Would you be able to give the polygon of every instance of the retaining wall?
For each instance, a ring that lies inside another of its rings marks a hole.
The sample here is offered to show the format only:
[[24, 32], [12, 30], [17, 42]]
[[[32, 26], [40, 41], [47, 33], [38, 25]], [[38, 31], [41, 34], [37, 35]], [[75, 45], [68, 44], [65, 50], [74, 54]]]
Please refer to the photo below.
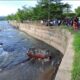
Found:
[[52, 28], [52, 29], [48, 27], [40, 25], [33, 24], [27, 23], [17, 23], [12, 21], [11, 23], [10, 21], [10, 24], [18, 28], [18, 29], [23, 31], [36, 38], [46, 43], [59, 50], [64, 56], [60, 65], [59, 69], [55, 78], [55, 80], [71, 80], [71, 72], [72, 68], [73, 56], [74, 54], [72, 53], [74, 53], [72, 48], [72, 44], [73, 38], [72, 34], [68, 31], [64, 29], [61, 29], [57, 27], [58, 28]]

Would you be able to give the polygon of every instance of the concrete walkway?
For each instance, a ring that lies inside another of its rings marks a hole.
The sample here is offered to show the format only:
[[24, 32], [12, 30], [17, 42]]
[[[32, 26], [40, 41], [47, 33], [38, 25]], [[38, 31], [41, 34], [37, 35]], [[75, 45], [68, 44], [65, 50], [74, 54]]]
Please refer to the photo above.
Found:
[[71, 74], [72, 68], [73, 64], [72, 66], [73, 62], [74, 53], [72, 45], [73, 43], [73, 36], [71, 35], [69, 36], [70, 38], [68, 42], [68, 45], [66, 51], [66, 53], [65, 53], [60, 66], [56, 76], [55, 80], [71, 80]]

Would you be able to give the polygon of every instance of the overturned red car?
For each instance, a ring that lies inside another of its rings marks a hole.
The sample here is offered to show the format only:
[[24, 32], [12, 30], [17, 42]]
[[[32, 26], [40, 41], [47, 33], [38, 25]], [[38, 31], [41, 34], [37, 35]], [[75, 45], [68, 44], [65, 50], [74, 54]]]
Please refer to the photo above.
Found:
[[40, 59], [44, 59], [48, 58], [51, 59], [51, 56], [48, 50], [44, 50], [32, 48], [30, 48], [27, 53], [27, 54], [29, 58]]

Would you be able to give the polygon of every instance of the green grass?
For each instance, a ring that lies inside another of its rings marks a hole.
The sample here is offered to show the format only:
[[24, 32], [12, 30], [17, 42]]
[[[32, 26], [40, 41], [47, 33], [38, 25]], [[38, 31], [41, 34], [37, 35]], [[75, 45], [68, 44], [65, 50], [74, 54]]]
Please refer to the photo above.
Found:
[[72, 76], [72, 80], [80, 80], [80, 31], [76, 32], [75, 31], [74, 36], [73, 47], [75, 52], [74, 57], [73, 65]]

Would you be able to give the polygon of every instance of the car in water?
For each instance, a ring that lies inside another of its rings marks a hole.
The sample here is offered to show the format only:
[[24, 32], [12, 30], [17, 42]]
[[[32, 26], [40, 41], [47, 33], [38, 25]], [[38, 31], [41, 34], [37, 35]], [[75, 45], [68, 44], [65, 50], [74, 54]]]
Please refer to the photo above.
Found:
[[29, 49], [27, 53], [27, 54], [30, 59], [34, 58], [32, 59], [49, 59], [50, 61], [51, 57], [51, 55], [49, 51], [50, 50], [44, 50], [36, 48], [29, 48]]

